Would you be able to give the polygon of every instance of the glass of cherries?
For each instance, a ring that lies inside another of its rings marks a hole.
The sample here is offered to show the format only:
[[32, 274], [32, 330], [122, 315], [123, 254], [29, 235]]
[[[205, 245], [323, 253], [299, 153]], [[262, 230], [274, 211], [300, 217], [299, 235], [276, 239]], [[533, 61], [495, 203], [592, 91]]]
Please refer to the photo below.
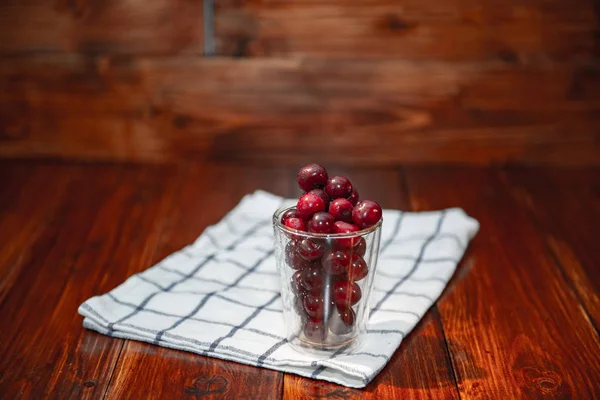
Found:
[[280, 277], [284, 316], [287, 329], [287, 339], [296, 350], [329, 351], [345, 346], [358, 347], [365, 332], [369, 314], [369, 300], [377, 263], [382, 221], [382, 209], [376, 202], [368, 200], [359, 201], [359, 194], [346, 177], [339, 176], [329, 177], [325, 168], [317, 164], [309, 164], [299, 170], [297, 177], [299, 186], [304, 192], [295, 206], [279, 208], [272, 217], [275, 233], [275, 253]]

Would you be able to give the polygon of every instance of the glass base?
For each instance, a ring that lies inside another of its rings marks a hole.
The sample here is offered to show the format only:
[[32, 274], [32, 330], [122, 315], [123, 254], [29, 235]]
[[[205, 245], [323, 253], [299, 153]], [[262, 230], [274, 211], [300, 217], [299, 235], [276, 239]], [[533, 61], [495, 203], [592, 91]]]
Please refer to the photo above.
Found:
[[329, 356], [341, 350], [345, 352], [356, 350], [361, 347], [362, 343], [360, 336], [356, 336], [342, 342], [330, 343], [312, 342], [300, 337], [296, 336], [288, 340], [293, 349], [302, 354], [308, 354], [322, 356]]

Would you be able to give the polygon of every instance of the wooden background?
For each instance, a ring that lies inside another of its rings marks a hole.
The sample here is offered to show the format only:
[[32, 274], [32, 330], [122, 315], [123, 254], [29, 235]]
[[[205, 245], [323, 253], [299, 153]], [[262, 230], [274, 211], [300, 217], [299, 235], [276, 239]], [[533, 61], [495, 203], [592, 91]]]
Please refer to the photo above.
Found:
[[[311, 160], [337, 164], [388, 165], [418, 163], [600, 165], [600, 6], [598, 0], [343, 0], [216, 0], [212, 14], [204, 13], [202, 0], [5, 0], [0, 3], [0, 158], [55, 157], [86, 160], [169, 162], [183, 159], [293, 165]], [[215, 56], [205, 56], [205, 33], [214, 34]], [[215, 30], [206, 30], [202, 22], [210, 16]]]

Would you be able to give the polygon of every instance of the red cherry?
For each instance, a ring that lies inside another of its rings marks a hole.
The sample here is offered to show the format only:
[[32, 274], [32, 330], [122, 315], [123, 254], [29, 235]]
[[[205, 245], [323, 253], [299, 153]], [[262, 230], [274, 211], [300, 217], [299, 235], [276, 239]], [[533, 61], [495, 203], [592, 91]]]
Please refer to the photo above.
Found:
[[[340, 221], [335, 221], [333, 228], [333, 232], [337, 234], [344, 234], [351, 233], [359, 231], [358, 227], [352, 224], [346, 222]], [[350, 249], [359, 241], [360, 237], [356, 236], [357, 237], [343, 238], [335, 238], [334, 243], [337, 247]]]
[[286, 219], [285, 223], [284, 223], [286, 227], [297, 230], [302, 231], [306, 231], [307, 227], [306, 222], [302, 219], [294, 217]]
[[352, 250], [354, 254], [356, 254], [362, 257], [365, 255], [366, 251], [366, 247], [367, 247], [365, 239], [361, 237], [359, 241], [357, 243], [353, 248]]
[[313, 189], [317, 189], [322, 188], [326, 185], [328, 179], [328, 175], [324, 167], [318, 164], [313, 163], [305, 166], [300, 169], [297, 174], [297, 181], [300, 187], [303, 191], [307, 192]]
[[329, 212], [336, 221], [343, 221], [348, 223], [352, 223], [352, 216], [353, 206], [351, 202], [347, 199], [339, 198], [332, 201], [329, 206]]
[[351, 308], [339, 309], [338, 307], [339, 316], [340, 314], [341, 319], [346, 325], [351, 326], [354, 324], [355, 320], [355, 314], [353, 309]]
[[326, 210], [329, 204], [330, 200], [330, 199], [326, 192], [322, 189], [315, 189], [308, 192], [314, 194], [321, 198], [324, 202], [326, 206]]
[[319, 290], [323, 287], [324, 283], [324, 278], [322, 269], [319, 265], [314, 265], [303, 270], [302, 277], [302, 287], [307, 291], [314, 291]]
[[348, 199], [353, 206], [354, 206], [358, 203], [359, 199], [359, 194], [355, 188], [353, 188], [353, 191], [351, 195]]
[[292, 269], [301, 270], [309, 267], [315, 265], [315, 262], [306, 260], [300, 256], [293, 244], [296, 241], [291, 241], [286, 245], [285, 256], [285, 261]]
[[373, 201], [369, 200], [363, 200], [357, 204], [354, 208], [352, 213], [353, 221], [360, 229], [365, 229], [370, 227], [376, 224], [382, 217], [382, 210], [379, 204]]
[[325, 189], [326, 192], [332, 200], [339, 198], [348, 198], [352, 195], [353, 189], [352, 185], [349, 179], [345, 177], [341, 176], [335, 176], [330, 179], [327, 182]]
[[310, 341], [318, 343], [321, 343], [325, 341], [327, 337], [328, 331], [322, 321], [317, 319], [308, 319], [305, 324], [303, 329], [305, 337]]
[[357, 284], [351, 281], [339, 281], [334, 283], [332, 290], [332, 294], [333, 300], [338, 307], [350, 307], [355, 304], [361, 299], [362, 295], [360, 288]]
[[357, 254], [352, 254], [350, 258], [350, 265], [348, 271], [348, 277], [354, 281], [358, 281], [364, 278], [368, 275], [368, 269], [367, 264], [361, 256]]
[[299, 215], [296, 209], [292, 208], [293, 209], [289, 209], [283, 213], [281, 219], [281, 223], [285, 225], [287, 219], [292, 218], [299, 218]]
[[315, 260], [320, 259], [323, 255], [325, 251], [325, 244], [322, 240], [314, 239], [308, 239], [308, 238], [300, 241], [298, 245], [297, 250], [300, 256], [306, 260]]
[[309, 219], [316, 213], [325, 211], [325, 203], [320, 197], [313, 193], [309, 192], [301, 196], [297, 203], [297, 207], [296, 208], [300, 216], [305, 219]]
[[322, 266], [326, 272], [332, 275], [340, 275], [346, 272], [348, 269], [350, 261], [350, 257], [345, 251], [333, 249], [325, 253], [322, 260]]
[[296, 271], [292, 276], [290, 280], [290, 285], [291, 289], [294, 294], [298, 294], [302, 292], [303, 290], [302, 285], [301, 287], [302, 279], [302, 271]]
[[308, 292], [304, 297], [304, 308], [308, 316], [317, 319], [323, 319], [325, 312], [325, 303], [321, 291]]
[[336, 306], [337, 310], [332, 312], [329, 321], [329, 328], [332, 333], [339, 335], [344, 335], [349, 333], [352, 331], [355, 321], [355, 313], [351, 307], [337, 307]]
[[309, 232], [316, 233], [322, 233], [324, 234], [332, 232], [334, 223], [334, 219], [329, 213], [325, 212], [319, 212], [314, 214], [308, 224], [308, 228]]

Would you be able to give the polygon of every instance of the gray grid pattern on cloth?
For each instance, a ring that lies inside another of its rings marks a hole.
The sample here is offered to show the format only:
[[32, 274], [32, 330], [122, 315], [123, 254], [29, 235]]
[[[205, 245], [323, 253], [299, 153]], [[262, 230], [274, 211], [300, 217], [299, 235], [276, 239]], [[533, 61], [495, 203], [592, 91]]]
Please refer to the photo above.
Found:
[[[326, 380], [353, 387], [363, 387], [381, 371], [401, 342], [438, 297], [450, 278], [470, 239], [477, 232], [478, 224], [458, 208], [426, 213], [405, 213], [385, 209], [378, 270], [381, 284], [375, 283], [372, 298], [374, 305], [365, 344], [357, 350], [346, 352], [344, 347], [328, 357], [310, 356], [298, 353], [291, 349], [285, 336], [273, 249], [271, 214], [285, 200], [264, 192], [257, 192], [248, 196], [216, 225], [210, 227], [191, 245], [173, 254], [147, 270], [134, 275], [121, 285], [105, 295], [93, 297], [81, 305], [79, 312], [85, 317], [83, 326], [111, 336], [143, 341], [162, 346]], [[269, 210], [261, 214], [255, 211], [264, 209]], [[235, 230], [231, 221], [234, 217], [236, 221]]]

